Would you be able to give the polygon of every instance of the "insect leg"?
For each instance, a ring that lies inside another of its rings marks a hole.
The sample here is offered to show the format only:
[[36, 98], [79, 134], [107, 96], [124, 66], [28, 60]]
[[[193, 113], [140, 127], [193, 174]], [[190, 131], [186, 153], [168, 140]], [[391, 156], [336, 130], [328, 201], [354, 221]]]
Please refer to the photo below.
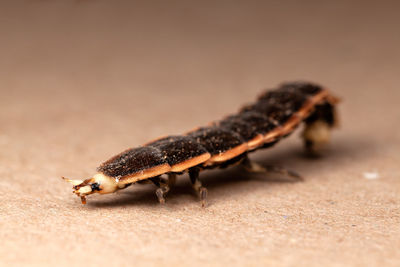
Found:
[[248, 172], [255, 173], [267, 173], [267, 169], [263, 166], [257, 163], [252, 161], [247, 157], [241, 162], [241, 164]]
[[149, 179], [153, 182], [154, 186], [155, 185], [158, 187], [155, 192], [160, 204], [164, 204], [165, 202], [165, 197], [168, 192], [169, 192], [170, 188], [168, 184], [159, 177]]
[[278, 173], [295, 179], [296, 180], [303, 180], [303, 179], [300, 175], [293, 171], [285, 169], [285, 168], [278, 166], [266, 165], [268, 166], [263, 166], [257, 163], [252, 161], [247, 157], [241, 162], [241, 163], [244, 168], [249, 172], [254, 173], [265, 173], [263, 174], [272, 173]]
[[293, 171], [283, 168], [285, 167], [277, 166], [273, 166], [269, 165], [271, 166], [266, 166], [267, 172], [277, 173], [282, 174], [289, 177], [296, 179], [294, 180], [302, 181], [304, 180], [302, 176], [301, 176], [297, 173]]
[[176, 179], [177, 175], [173, 173], [169, 173], [171, 174], [168, 174], [168, 180], [167, 182], [169, 187], [173, 187], [175, 185], [176, 181]]
[[207, 195], [207, 190], [204, 186], [203, 188], [201, 181], [199, 179], [199, 175], [200, 169], [195, 167], [196, 168], [190, 168], [189, 170], [189, 174], [190, 180], [194, 189], [198, 194], [199, 195], [202, 207], [205, 207], [206, 203]]

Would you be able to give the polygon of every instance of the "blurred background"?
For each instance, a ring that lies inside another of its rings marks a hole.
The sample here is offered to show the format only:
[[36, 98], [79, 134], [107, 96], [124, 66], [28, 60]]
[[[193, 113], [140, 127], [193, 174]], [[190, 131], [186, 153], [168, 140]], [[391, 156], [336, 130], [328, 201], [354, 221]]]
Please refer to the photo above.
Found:
[[142, 143], [150, 138], [167, 133], [181, 133], [189, 125], [193, 127], [237, 110], [238, 106], [250, 101], [263, 89], [273, 87], [282, 82], [300, 79], [314, 81], [330, 88], [345, 99], [343, 120], [357, 120], [364, 133], [371, 131], [371, 119], [377, 129], [385, 126], [386, 121], [379, 118], [396, 116], [398, 97], [389, 97], [397, 89], [400, 36], [397, 32], [399, 24], [398, 12], [400, 5], [394, 1], [239, 1], [107, 1], [84, 0], [80, 1], [1, 1], [0, 18], [1, 45], [0, 56], [1, 128], [22, 135], [25, 148], [41, 141], [25, 139], [39, 137], [47, 144], [62, 136], [62, 142], [84, 142], [85, 148], [120, 139], [110, 147]]
[[[189, 258], [200, 264], [212, 260], [217, 265], [235, 260], [242, 264], [295, 264], [307, 257], [306, 264], [332, 264], [336, 261], [345, 264], [399, 265], [400, 257], [393, 244], [399, 244], [399, 212], [399, 130], [400, 6], [398, 1], [109, 1], [96, 0], [56, 1], [4, 1], [0, 2], [0, 213], [1, 238], [7, 242], [0, 247], [0, 262], [34, 264], [69, 263], [82, 264], [82, 259], [96, 263], [108, 263], [106, 259], [92, 259], [85, 251], [118, 254], [117, 264], [127, 264], [123, 257], [170, 265], [181, 262], [190, 264]], [[259, 182], [239, 181], [232, 185], [219, 184], [210, 194], [212, 201], [209, 214], [199, 213], [196, 197], [182, 193], [191, 188], [186, 183], [167, 211], [157, 206], [150, 189], [140, 198], [118, 202], [119, 195], [105, 198], [116, 206], [97, 206], [81, 207], [58, 177], [84, 178], [92, 175], [97, 165], [116, 153], [164, 134], [177, 134], [234, 112], [242, 105], [253, 100], [263, 89], [276, 87], [280, 82], [299, 79], [321, 83], [344, 100], [340, 105], [341, 129], [335, 132], [331, 156], [318, 162], [312, 162], [300, 157], [301, 146], [299, 139], [291, 138], [276, 152], [261, 152], [260, 160], [287, 166], [300, 172], [316, 184], [305, 184], [296, 189], [285, 184], [263, 185]], [[290, 226], [282, 227], [281, 214], [297, 214], [295, 207], [301, 207], [311, 221], [296, 217]], [[362, 173], [369, 171], [378, 172], [381, 179], [372, 186], [366, 185]], [[233, 219], [229, 225], [221, 223], [227, 218], [237, 218], [239, 213], [246, 217], [246, 230], [239, 228], [244, 222]], [[324, 206], [326, 199], [347, 200], [343, 207]], [[324, 223], [340, 221], [344, 222], [326, 233]], [[202, 232], [209, 242], [197, 236], [193, 245], [191, 233]], [[191, 223], [182, 228], [175, 223], [185, 217]], [[134, 235], [127, 240], [121, 236], [127, 227]], [[45, 260], [42, 251], [55, 256], [60, 260]], [[89, 224], [96, 222], [98, 229], [82, 227], [84, 221]], [[134, 244], [141, 244], [136, 253], [129, 250]], [[361, 225], [357, 232], [350, 232], [351, 225]], [[259, 216], [265, 206], [272, 214]], [[315, 210], [324, 210], [328, 213], [316, 217]], [[97, 235], [106, 228], [113, 235]], [[113, 230], [110, 225], [124, 225], [123, 229]], [[308, 193], [288, 199], [299, 191]], [[145, 226], [149, 220], [153, 222], [151, 230]], [[259, 190], [273, 186], [273, 190], [265, 192]], [[298, 235], [290, 238], [285, 234], [290, 232]], [[140, 206], [131, 205], [131, 201], [139, 201]], [[155, 250], [163, 253], [152, 258]], [[374, 199], [374, 205], [369, 206], [368, 199]], [[263, 232], [263, 238], [252, 236]], [[369, 257], [361, 257], [367, 250]], [[312, 247], [321, 242], [323, 247]]]

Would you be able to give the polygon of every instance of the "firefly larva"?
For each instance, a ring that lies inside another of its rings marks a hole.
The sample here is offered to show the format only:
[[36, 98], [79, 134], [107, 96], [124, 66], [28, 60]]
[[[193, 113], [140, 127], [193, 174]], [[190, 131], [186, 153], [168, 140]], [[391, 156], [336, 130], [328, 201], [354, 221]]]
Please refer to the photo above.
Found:
[[283, 83], [278, 89], [268, 90], [258, 97], [256, 102], [241, 109], [238, 113], [181, 135], [163, 137], [139, 147], [129, 149], [117, 155], [100, 165], [97, 174], [85, 180], [75, 180], [65, 179], [73, 184], [74, 193], [81, 198], [82, 203], [86, 204], [86, 196], [95, 193], [105, 194], [114, 192], [136, 183], [151, 182], [157, 186], [156, 193], [160, 203], [164, 203], [166, 194], [175, 180], [177, 175], [188, 172], [192, 185], [199, 195], [203, 206], [205, 205], [207, 191], [199, 179], [199, 172], [203, 170], [229, 166], [235, 164], [242, 164], [248, 169], [257, 171], [264, 169], [249, 160], [248, 154], [258, 149], [270, 147], [293, 132], [301, 122], [305, 122], [305, 129], [302, 136], [308, 149], [329, 140], [330, 129], [335, 125], [335, 116], [334, 107], [338, 100], [325, 89], [317, 85], [305, 82]]

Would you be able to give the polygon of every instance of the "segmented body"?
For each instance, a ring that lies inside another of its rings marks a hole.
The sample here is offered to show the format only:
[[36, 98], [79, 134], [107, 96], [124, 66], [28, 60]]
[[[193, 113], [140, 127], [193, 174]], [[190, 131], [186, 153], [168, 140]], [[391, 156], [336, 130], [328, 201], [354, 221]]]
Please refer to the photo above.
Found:
[[317, 120], [323, 120], [331, 127], [334, 123], [334, 99], [327, 90], [311, 83], [295, 82], [281, 85], [278, 89], [267, 91], [258, 98], [256, 102], [243, 108], [236, 114], [179, 136], [169, 136], [148, 143], [140, 147], [129, 149], [117, 155], [105, 162], [98, 168], [99, 172], [116, 179], [119, 184], [129, 184], [165, 174], [177, 173], [179, 174], [194, 168], [203, 169], [221, 167], [225, 167], [246, 157], [249, 152], [262, 148], [270, 147], [293, 132], [296, 127], [303, 121], [310, 123]]

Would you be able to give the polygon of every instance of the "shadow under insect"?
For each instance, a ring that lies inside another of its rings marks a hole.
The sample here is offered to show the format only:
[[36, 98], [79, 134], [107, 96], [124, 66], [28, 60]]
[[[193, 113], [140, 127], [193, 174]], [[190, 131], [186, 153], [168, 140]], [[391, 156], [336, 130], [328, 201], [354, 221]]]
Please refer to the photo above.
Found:
[[[337, 166], [341, 168], [348, 168], [354, 160], [362, 163], [364, 159], [368, 159], [368, 151], [378, 148], [372, 140], [360, 140], [359, 136], [354, 135], [335, 138], [335, 145], [327, 147], [326, 150], [317, 157], [309, 157], [307, 152], [299, 145], [288, 145], [259, 153], [253, 159], [262, 165], [265, 164], [280, 166], [297, 171], [304, 178], [304, 182], [312, 182], [312, 179], [323, 179], [329, 173], [332, 162]], [[221, 196], [221, 191], [228, 192], [235, 198], [245, 188], [252, 190], [256, 187], [259, 188], [269, 188], [284, 183], [292, 184], [302, 182], [286, 175], [272, 172], [268, 173], [250, 173], [240, 166], [236, 166], [231, 168], [214, 170], [207, 172], [202, 175], [203, 184], [208, 188], [212, 198], [210, 205], [218, 201], [221, 197], [225, 197], [227, 193]], [[135, 185], [126, 190], [119, 192], [117, 196], [113, 195], [108, 199], [97, 199], [89, 203], [88, 206], [99, 207], [128, 206], [158, 206], [154, 192], [154, 186], [150, 185]], [[197, 199], [196, 191], [191, 190], [188, 174], [180, 176], [176, 186], [172, 187], [165, 206], [188, 205], [182, 199], [190, 198], [194, 200]]]

